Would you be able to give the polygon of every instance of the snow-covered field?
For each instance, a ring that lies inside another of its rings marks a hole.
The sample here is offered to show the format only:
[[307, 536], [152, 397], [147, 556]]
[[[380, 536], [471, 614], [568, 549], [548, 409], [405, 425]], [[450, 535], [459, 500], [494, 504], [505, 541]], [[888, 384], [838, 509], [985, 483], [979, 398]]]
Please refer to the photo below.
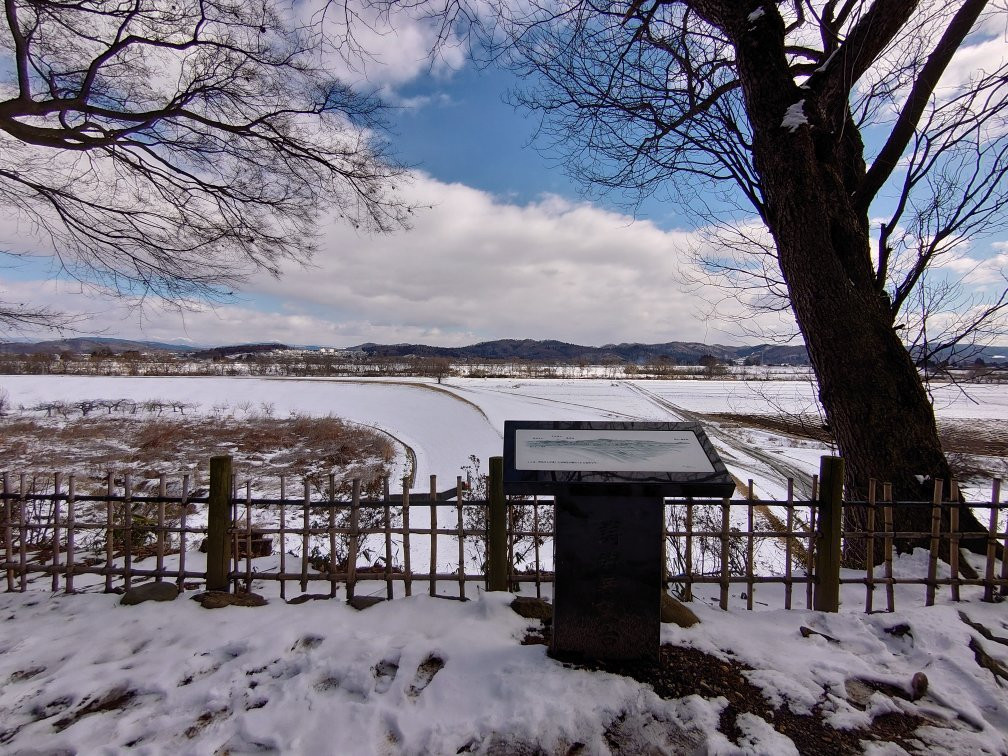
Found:
[[[271, 602], [267, 607], [205, 610], [188, 600], [121, 608], [113, 595], [0, 594], [5, 629], [0, 639], [0, 751], [7, 753], [342, 753], [794, 753], [795, 742], [775, 731], [768, 717], [741, 714], [732, 733], [720, 731], [727, 699], [708, 692], [668, 700], [628, 677], [567, 667], [546, 657], [544, 646], [520, 644], [530, 623], [507, 609], [509, 594], [480, 594], [467, 603], [415, 596], [357, 612], [338, 601], [314, 601], [295, 607], [282, 604], [271, 582], [255, 585]], [[863, 587], [838, 615], [769, 609], [717, 611], [702, 590], [694, 605], [702, 623], [688, 630], [666, 625], [662, 640], [750, 666], [744, 677], [763, 692], [770, 707], [811, 714], [839, 730], [866, 727], [881, 714], [899, 712], [927, 719], [902, 745], [870, 745], [868, 752], [1008, 753], [1008, 704], [1003, 681], [977, 663], [977, 644], [997, 664], [1008, 665], [1008, 625], [1003, 606], [978, 603], [975, 591], [964, 589], [965, 603], [863, 616]], [[336, 415], [385, 430], [416, 452], [418, 490], [436, 473], [446, 488], [473, 454], [483, 459], [500, 453], [504, 419], [691, 419], [710, 413], [815, 412], [814, 390], [803, 382], [451, 379], [440, 385], [430, 381], [4, 376], [0, 382], [14, 408], [55, 400], [155, 398], [190, 402], [207, 415], [270, 404], [276, 414]], [[801, 493], [827, 447], [781, 434], [709, 423], [708, 431], [732, 472], [742, 480], [753, 478], [759, 496], [782, 497], [787, 476]], [[1008, 386], [975, 386], [970, 400], [950, 388], [935, 391], [938, 417], [987, 424], [1008, 421]], [[910, 679], [920, 671], [929, 677], [928, 693], [910, 702]], [[771, 587], [759, 587], [756, 598], [780, 607]], [[959, 612], [990, 629], [989, 638], [963, 622]]]
[[[447, 379], [442, 386], [429, 379], [392, 380], [216, 378], [192, 377], [120, 377], [0, 376], [0, 387], [8, 393], [11, 406], [30, 407], [51, 400], [114, 399], [123, 398], [139, 401], [150, 398], [196, 403], [198, 412], [208, 414], [245, 407], [254, 411], [266, 403], [277, 416], [331, 414], [385, 430], [416, 452], [416, 486], [424, 491], [429, 474], [437, 474], [443, 488], [451, 485], [472, 454], [483, 460], [501, 453], [504, 420], [663, 420], [701, 419], [709, 413], [764, 414], [817, 414], [814, 386], [807, 382], [791, 380], [745, 382], [736, 380], [642, 381], [595, 379], [578, 380]], [[708, 432], [731, 472], [742, 481], [753, 479], [757, 497], [782, 499], [785, 495], [787, 477], [794, 478], [798, 495], [809, 493], [811, 475], [818, 471], [819, 457], [832, 451], [822, 443], [751, 429], [726, 429], [708, 421]], [[969, 387], [969, 397], [953, 385], [934, 388], [936, 410], [940, 420], [970, 421], [980, 426], [1008, 422], [1008, 385], [978, 385]]]
[[[818, 472], [820, 456], [834, 452], [829, 446], [815, 440], [710, 420], [710, 413], [818, 416], [814, 386], [791, 376], [789, 380], [712, 380], [510, 379], [446, 379], [442, 385], [431, 379], [283, 379], [204, 377], [127, 377], [7, 376], [0, 378], [0, 388], [8, 394], [10, 407], [33, 407], [45, 402], [113, 399], [177, 401], [195, 404], [195, 412], [235, 422], [267, 405], [276, 418], [292, 414], [333, 415], [381, 429], [409, 448], [415, 456], [414, 490], [427, 491], [429, 475], [437, 475], [439, 491], [451, 487], [473, 454], [481, 460], [485, 472], [488, 457], [501, 454], [504, 420], [700, 420], [731, 473], [742, 483], [752, 480], [757, 499], [785, 500], [788, 478], [793, 479], [796, 498], [811, 496], [812, 476]], [[955, 386], [934, 387], [937, 417], [980, 430], [1008, 422], [1008, 385], [975, 385], [967, 396]], [[989, 477], [962, 482], [968, 499], [988, 502], [992, 491]], [[978, 463], [993, 474], [1008, 475], [1008, 460], [984, 458]], [[410, 459], [404, 446], [393, 467], [393, 482], [410, 470]], [[422, 528], [428, 526], [429, 510], [418, 507], [412, 525]], [[429, 556], [424, 543], [414, 543], [414, 559], [425, 564]], [[745, 512], [734, 510], [732, 525], [745, 528]], [[439, 527], [455, 527], [453, 515], [444, 510]], [[260, 489], [274, 496], [276, 481], [266, 481]], [[455, 547], [446, 540], [438, 549], [449, 554]], [[783, 520], [787, 513], [774, 509], [774, 514]]]

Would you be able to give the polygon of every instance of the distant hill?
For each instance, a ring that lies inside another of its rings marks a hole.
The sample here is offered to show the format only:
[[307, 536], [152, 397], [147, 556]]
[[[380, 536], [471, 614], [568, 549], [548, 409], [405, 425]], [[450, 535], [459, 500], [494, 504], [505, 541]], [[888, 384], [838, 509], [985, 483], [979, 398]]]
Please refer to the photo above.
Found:
[[934, 359], [935, 363], [946, 360], [952, 365], [963, 366], [973, 366], [978, 359], [983, 364], [991, 366], [1008, 366], [1008, 346], [977, 347], [966, 345], [938, 352]]
[[179, 344], [100, 337], [81, 337], [76, 338], [30, 342], [0, 342], [0, 354], [26, 354], [72, 352], [77, 354], [88, 353], [103, 349], [118, 353], [129, 351], [152, 352], [152, 351], [189, 352], [196, 351], [197, 347]]
[[197, 351], [192, 354], [193, 359], [220, 359], [233, 356], [247, 354], [255, 354], [280, 350], [286, 350], [291, 347], [280, 343], [256, 343], [254, 344], [246, 344], [215, 347], [208, 349]]
[[[737, 346], [678, 341], [654, 344], [626, 343], [586, 346], [555, 340], [504, 339], [483, 342], [461, 347], [442, 347], [408, 343], [392, 344], [366, 343], [346, 349], [377, 357], [440, 357], [457, 360], [511, 360], [535, 362], [602, 364], [615, 361], [637, 364], [645, 364], [667, 359], [681, 365], [697, 365], [702, 357], [710, 355], [724, 362], [733, 362], [750, 358], [762, 365], [809, 365], [809, 359], [805, 345], [787, 346], [768, 344]], [[319, 350], [317, 346], [290, 346], [280, 343], [261, 343], [203, 347], [170, 343], [98, 337], [83, 337], [37, 342], [0, 342], [0, 354], [25, 354], [71, 352], [84, 355], [104, 348], [116, 353], [127, 351], [184, 353], [195, 359], [209, 359], [290, 349]], [[1008, 365], [1008, 345], [972, 349], [951, 355], [953, 364], [971, 366], [978, 358], [988, 365]]]
[[661, 344], [623, 343], [593, 347], [552, 340], [520, 340], [507, 339], [483, 342], [463, 347], [437, 347], [415, 344], [400, 344], [386, 345], [367, 343], [351, 348], [375, 356], [399, 357], [411, 355], [421, 357], [444, 357], [458, 359], [524, 360], [537, 362], [554, 361], [569, 363], [583, 361], [594, 365], [614, 360], [641, 364], [667, 358], [679, 364], [697, 364], [702, 356], [711, 355], [725, 362], [754, 357], [764, 364], [808, 365], [808, 355], [804, 346], [786, 346], [772, 345], [740, 346], [708, 345], [690, 342], [669, 342]]

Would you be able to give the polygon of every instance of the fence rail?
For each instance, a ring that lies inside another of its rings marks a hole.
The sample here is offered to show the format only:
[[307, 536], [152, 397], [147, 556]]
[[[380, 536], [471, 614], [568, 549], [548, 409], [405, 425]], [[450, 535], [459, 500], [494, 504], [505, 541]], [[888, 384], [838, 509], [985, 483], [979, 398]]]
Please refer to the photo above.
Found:
[[[553, 500], [548, 498], [510, 498], [506, 503], [505, 542], [497, 558], [487, 546], [488, 500], [473, 499], [460, 477], [449, 490], [440, 492], [432, 475], [429, 492], [391, 493], [386, 479], [379, 498], [364, 499], [361, 480], [353, 480], [349, 498], [340, 498], [332, 475], [326, 492], [301, 481], [295, 496], [281, 477], [278, 496], [253, 496], [252, 481], [240, 483], [233, 475], [224, 481], [226, 519], [220, 532], [225, 544], [217, 586], [213, 585], [213, 553], [204, 561], [196, 549], [212, 535], [211, 513], [214, 488], [193, 490], [188, 475], [170, 489], [163, 475], [156, 494], [136, 495], [129, 475], [118, 482], [109, 474], [101, 493], [78, 494], [75, 476], [52, 475], [41, 491], [27, 484], [26, 477], [4, 474], [2, 495], [3, 571], [7, 591], [45, 590], [71, 592], [128, 590], [139, 580], [172, 581], [182, 590], [211, 587], [250, 591], [264, 581], [278, 582], [280, 597], [286, 599], [292, 586], [305, 595], [311, 586], [328, 586], [328, 596], [382, 593], [387, 599], [421, 590], [465, 599], [472, 584], [488, 584], [489, 559], [507, 559], [500, 572], [510, 589], [533, 589], [538, 596], [552, 583]], [[795, 500], [791, 483], [786, 501], [758, 500], [751, 493], [744, 499], [665, 499], [665, 584], [683, 599], [706, 598], [727, 609], [736, 594], [749, 610], [759, 603], [820, 609], [819, 596], [831, 583], [851, 602], [850, 589], [863, 586], [865, 611], [895, 611], [897, 600], [910, 600], [898, 587], [921, 587], [925, 604], [934, 604], [938, 588], [948, 587], [951, 600], [959, 600], [964, 589], [981, 587], [984, 601], [1008, 592], [1008, 561], [998, 556], [1008, 550], [1008, 503], [1000, 503], [1000, 480], [993, 483], [991, 501], [964, 505], [987, 514], [987, 534], [964, 534], [958, 530], [958, 509], [942, 501], [940, 480], [932, 502], [893, 502], [890, 486], [870, 485], [868, 500], [841, 502], [845, 526], [831, 533], [822, 500], [814, 489], [811, 500]], [[927, 532], [894, 530], [895, 508], [930, 508], [932, 528]], [[925, 541], [930, 547], [926, 565], [897, 559], [896, 545], [907, 540]], [[847, 569], [831, 571], [818, 560], [831, 542], [846, 556]], [[985, 540], [985, 556], [967, 561], [958, 550], [966, 539]]]

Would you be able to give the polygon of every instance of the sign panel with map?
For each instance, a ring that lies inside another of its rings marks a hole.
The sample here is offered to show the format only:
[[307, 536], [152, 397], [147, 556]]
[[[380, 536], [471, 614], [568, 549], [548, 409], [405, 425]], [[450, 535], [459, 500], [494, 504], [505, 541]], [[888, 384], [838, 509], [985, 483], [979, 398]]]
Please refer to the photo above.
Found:
[[555, 493], [569, 490], [569, 486], [598, 486], [602, 484], [647, 495], [729, 496], [734, 488], [734, 483], [700, 425], [686, 422], [597, 422], [506, 421], [504, 436], [504, 487], [508, 493]]

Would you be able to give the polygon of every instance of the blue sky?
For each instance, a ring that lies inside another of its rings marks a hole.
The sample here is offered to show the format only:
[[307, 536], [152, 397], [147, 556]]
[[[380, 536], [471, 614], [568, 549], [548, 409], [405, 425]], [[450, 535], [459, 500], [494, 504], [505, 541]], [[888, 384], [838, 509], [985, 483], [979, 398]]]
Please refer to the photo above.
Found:
[[529, 146], [535, 124], [502, 100], [512, 81], [507, 72], [497, 69], [483, 69], [467, 66], [450, 76], [426, 76], [400, 89], [397, 98], [404, 103], [393, 111], [394, 146], [401, 158], [439, 181], [461, 183], [521, 203], [533, 200], [544, 192], [570, 194], [573, 188], [561, 170]]
[[[393, 140], [401, 159], [441, 182], [460, 182], [514, 203], [525, 204], [552, 193], [578, 202], [588, 196], [588, 188], [567, 176], [562, 164], [542, 139], [536, 140], [537, 116], [515, 108], [506, 98], [518, 82], [512, 73], [499, 67], [478, 67], [470, 64], [452, 73], [424, 76], [397, 90], [393, 103], [405, 103], [393, 110]], [[600, 197], [594, 192], [591, 199], [597, 206], [634, 213], [637, 220], [649, 220], [666, 229], [687, 227], [691, 222], [674, 204], [650, 198], [637, 205], [633, 198], [618, 193]]]
[[[84, 291], [72, 281], [54, 276], [47, 258], [10, 267], [0, 260], [0, 297], [89, 313], [78, 329], [105, 335], [206, 344], [275, 340], [288, 343], [345, 346], [370, 341], [458, 345], [496, 338], [552, 338], [587, 344], [681, 340], [727, 343], [754, 342], [730, 321], [741, 309], [721, 292], [698, 283], [689, 274], [693, 219], [671, 203], [652, 197], [631, 213], [623, 196], [588, 198], [551, 157], [531, 146], [536, 120], [503, 101], [514, 80], [506, 70], [474, 67], [459, 50], [449, 50], [432, 68], [426, 56], [432, 32], [415, 21], [399, 18], [395, 32], [364, 39], [376, 56], [361, 76], [361, 86], [378, 89], [389, 103], [395, 156], [417, 169], [406, 198], [433, 208], [418, 214], [412, 230], [375, 238], [332, 223], [322, 229], [320, 252], [310, 267], [288, 266], [280, 280], [255, 275], [231, 301], [211, 308], [194, 303], [182, 313], [150, 303], [139, 309]], [[23, 246], [33, 230], [11, 217], [0, 219], [0, 242]], [[1000, 255], [1008, 265], [1008, 246], [986, 246], [969, 253], [985, 260]], [[786, 321], [766, 321], [767, 328], [789, 327]]]

